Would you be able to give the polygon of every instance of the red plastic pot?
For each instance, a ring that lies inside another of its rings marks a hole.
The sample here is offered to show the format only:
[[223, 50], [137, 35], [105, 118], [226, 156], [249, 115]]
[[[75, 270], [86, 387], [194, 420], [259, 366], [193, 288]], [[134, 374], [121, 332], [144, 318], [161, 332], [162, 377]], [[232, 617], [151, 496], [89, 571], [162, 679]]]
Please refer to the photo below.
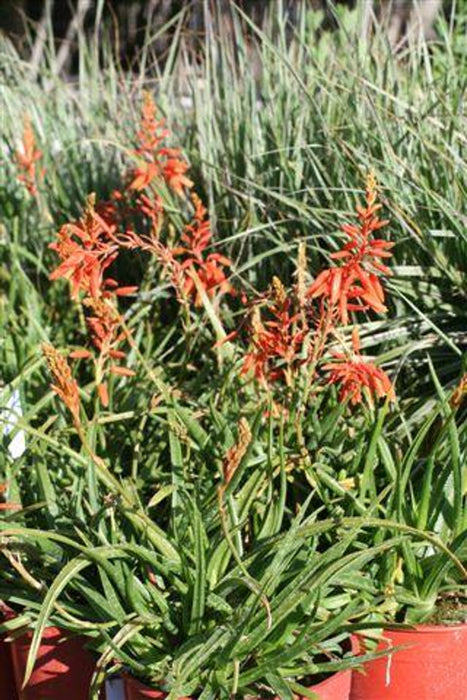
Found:
[[[338, 672], [321, 682], [311, 686], [307, 689], [315, 693], [320, 700], [348, 700], [350, 696], [352, 673], [350, 669]], [[296, 700], [308, 700], [303, 696], [298, 696]]]
[[421, 625], [409, 630], [385, 630], [383, 639], [378, 645], [378, 650], [389, 650], [400, 645], [405, 647], [389, 655], [363, 664], [365, 675], [357, 670], [353, 672], [352, 681], [351, 700], [465, 700], [467, 691], [467, 665], [465, 661], [465, 655], [467, 647], [467, 623], [447, 626]]
[[[0, 699], [4, 698], [10, 700], [17, 700], [16, 686], [14, 676], [11, 654], [11, 648], [9, 643], [5, 641], [5, 636], [0, 636]], [[14, 616], [10, 609], [0, 601], [0, 622]]]
[[[349, 700], [352, 680], [352, 669], [347, 669], [333, 674], [324, 680], [306, 688], [316, 694], [320, 700]], [[354, 655], [358, 654], [360, 646], [356, 638], [351, 635], [350, 642], [347, 642], [347, 651], [351, 650]], [[303, 696], [295, 696], [297, 700], [308, 700]], [[278, 697], [276, 700], [280, 700]]]
[[[350, 696], [351, 682], [351, 670], [349, 669], [335, 674], [318, 684], [311, 686], [309, 689], [317, 694], [320, 700], [348, 700]], [[141, 683], [135, 679], [130, 677], [125, 677], [124, 681], [125, 695], [125, 700], [163, 700], [168, 696], [165, 692], [151, 689]], [[301, 696], [297, 696], [297, 700], [307, 700]], [[182, 698], [179, 700], [190, 700], [187, 698]]]
[[[349, 700], [351, 687], [352, 671], [349, 669], [334, 674], [320, 683], [310, 686], [308, 689], [316, 693], [320, 700]], [[129, 676], [125, 676], [124, 680], [125, 696], [125, 700], [163, 700], [168, 696], [165, 692], [151, 689], [135, 679]], [[306, 698], [301, 696], [296, 696], [296, 700], [306, 700]], [[187, 698], [182, 698], [179, 700], [190, 700]]]
[[[144, 700], [148, 699], [153, 700], [164, 700], [168, 694], [162, 691], [151, 689], [136, 679], [130, 676], [124, 676], [124, 680], [125, 700]], [[178, 700], [191, 700], [188, 698], [181, 698]]]
[[11, 644], [11, 648], [16, 685], [19, 700], [88, 700], [90, 684], [95, 665], [92, 656], [84, 647], [82, 641], [79, 637], [69, 637], [56, 627], [50, 627], [45, 629], [37, 656], [35, 667], [26, 687], [22, 689], [23, 682], [32, 633], [27, 632], [14, 640]]

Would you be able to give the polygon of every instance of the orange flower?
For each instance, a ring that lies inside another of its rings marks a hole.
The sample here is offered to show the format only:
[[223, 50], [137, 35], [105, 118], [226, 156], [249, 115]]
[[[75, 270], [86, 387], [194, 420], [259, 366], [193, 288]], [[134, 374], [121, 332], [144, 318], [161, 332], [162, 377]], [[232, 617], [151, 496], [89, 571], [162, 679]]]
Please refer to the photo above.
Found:
[[182, 269], [186, 270], [184, 289], [185, 295], [194, 299], [195, 306], [200, 307], [203, 303], [202, 298], [194, 281], [193, 276], [189, 275], [192, 268], [208, 297], [212, 298], [217, 294], [222, 294], [233, 293], [233, 289], [227, 279], [223, 268], [223, 264], [218, 262], [216, 254], [211, 254], [197, 269], [192, 261], [187, 261], [182, 265]]
[[160, 169], [159, 165], [152, 162], [145, 162], [133, 170], [132, 175], [132, 179], [128, 187], [131, 190], [141, 191], [147, 188], [151, 183], [160, 173]]
[[[129, 247], [115, 231], [115, 224], [104, 220], [96, 211], [94, 204], [94, 196], [90, 196], [83, 216], [78, 223], [67, 224], [58, 232], [58, 240], [49, 246], [58, 253], [63, 263], [49, 276], [53, 280], [61, 277], [71, 280], [71, 296], [75, 299], [83, 294], [82, 302], [88, 313], [86, 320], [92, 343], [98, 352], [97, 358], [88, 350], [76, 350], [69, 355], [74, 359], [94, 359], [97, 389], [100, 400], [104, 406], [108, 406], [108, 391], [105, 379], [109, 373], [128, 376], [134, 373], [130, 370], [115, 364], [115, 360], [122, 360], [126, 356], [120, 347], [121, 343], [127, 339], [127, 334], [123, 329], [123, 319], [119, 312], [117, 298], [133, 294], [139, 289], [135, 286], [119, 286], [118, 282], [110, 277], [104, 279], [104, 273], [116, 258], [122, 247]], [[109, 221], [112, 220], [113, 211], [108, 209]]]
[[365, 207], [357, 207], [357, 215], [359, 219], [359, 225], [344, 225], [342, 230], [350, 240], [340, 251], [332, 254], [331, 258], [345, 261], [342, 266], [329, 268], [320, 273], [308, 290], [308, 297], [325, 299], [344, 324], [348, 324], [350, 311], [362, 311], [370, 309], [379, 313], [387, 311], [384, 292], [378, 275], [391, 275], [391, 270], [380, 261], [391, 256], [389, 249], [395, 244], [381, 239], [371, 239], [372, 234], [387, 225], [388, 221], [380, 220], [377, 213], [381, 205], [376, 205], [376, 183], [373, 175], [370, 175], [367, 182]]
[[249, 334], [250, 348], [245, 356], [241, 374], [245, 374], [252, 370], [256, 379], [262, 382], [282, 380], [288, 383], [290, 380], [290, 372], [300, 366], [304, 360], [302, 353], [303, 345], [308, 329], [303, 324], [301, 313], [292, 313], [292, 302], [290, 297], [279, 279], [275, 276], [266, 299], [266, 311], [270, 319], [263, 322], [258, 308], [254, 310]]
[[79, 222], [63, 225], [57, 235], [57, 241], [49, 245], [50, 249], [56, 251], [62, 262], [50, 275], [51, 280], [62, 278], [68, 279], [71, 283], [71, 295], [73, 299], [78, 298], [80, 291], [97, 298], [102, 294], [105, 284], [103, 276], [104, 272], [118, 256], [118, 250], [114, 240], [113, 227], [109, 226], [95, 210], [94, 205], [94, 197], [90, 196], [83, 216]]
[[72, 376], [71, 371], [66, 359], [52, 346], [48, 344], [42, 344], [42, 350], [44, 355], [50, 372], [55, 383], [51, 385], [52, 390], [60, 397], [72, 415], [74, 423], [76, 427], [80, 427], [80, 405], [79, 390], [77, 382]]
[[165, 119], [156, 119], [156, 106], [151, 93], [147, 91], [144, 92], [140, 128], [136, 135], [138, 144], [138, 148], [136, 149], [136, 153], [143, 156], [152, 157], [155, 151], [163, 140], [169, 135], [169, 131], [165, 128]]
[[216, 253], [210, 253], [205, 256], [205, 251], [211, 241], [212, 233], [206, 209], [197, 195], [193, 194], [192, 199], [195, 209], [194, 217], [192, 223], [186, 226], [181, 238], [183, 245], [174, 248], [172, 252], [175, 257], [182, 257], [181, 267], [185, 272], [184, 292], [186, 296], [193, 298], [196, 306], [202, 306], [202, 300], [198, 289], [190, 271], [194, 271], [205, 292], [211, 298], [218, 293], [232, 293], [233, 289], [227, 279], [224, 268], [231, 266], [231, 261], [223, 255]]
[[39, 177], [42, 179], [45, 169], [37, 170], [37, 163], [42, 156], [42, 152], [36, 148], [35, 137], [30, 118], [26, 116], [24, 120], [23, 134], [21, 146], [16, 152], [16, 160], [20, 172], [18, 176], [18, 180], [23, 183], [30, 194], [36, 196], [38, 192], [37, 186]]
[[188, 163], [179, 157], [180, 151], [177, 149], [166, 149], [159, 150], [159, 158], [166, 156], [166, 159], [162, 161], [161, 170], [166, 182], [178, 195], [184, 196], [184, 188], [190, 189], [194, 183], [186, 176], [186, 172], [190, 169]]
[[132, 172], [129, 189], [139, 191], [146, 189], [156, 178], [163, 178], [169, 187], [173, 189], [180, 196], [184, 196], [184, 188], [190, 189], [194, 183], [186, 176], [189, 166], [187, 162], [181, 158], [180, 150], [161, 146], [162, 142], [171, 134], [165, 127], [165, 120], [156, 118], [156, 107], [152, 95], [145, 91], [140, 126], [136, 136], [138, 144], [135, 154], [141, 157], [142, 161]]
[[349, 399], [353, 405], [361, 403], [364, 392], [370, 405], [374, 405], [374, 400], [386, 397], [391, 401], [395, 400], [394, 388], [387, 374], [373, 363], [366, 360], [360, 353], [360, 344], [357, 328], [354, 328], [352, 336], [353, 353], [349, 355], [338, 353], [334, 355], [336, 361], [324, 365], [322, 369], [330, 373], [327, 383], [340, 385], [340, 400]]

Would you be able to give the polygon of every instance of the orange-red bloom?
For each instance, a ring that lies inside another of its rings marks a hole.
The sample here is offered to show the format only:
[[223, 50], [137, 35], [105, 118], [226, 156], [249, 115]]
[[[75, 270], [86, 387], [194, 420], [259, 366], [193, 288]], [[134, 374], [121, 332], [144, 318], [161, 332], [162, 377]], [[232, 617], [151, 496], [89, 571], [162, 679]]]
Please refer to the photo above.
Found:
[[94, 204], [94, 197], [90, 196], [84, 215], [79, 222], [64, 225], [58, 234], [58, 240], [49, 246], [58, 253], [62, 261], [49, 277], [53, 280], [61, 277], [71, 281], [71, 295], [75, 300], [82, 294], [82, 302], [88, 313], [86, 320], [92, 343], [99, 354], [95, 358], [89, 350], [76, 350], [69, 355], [74, 359], [94, 359], [96, 371], [96, 385], [101, 402], [105, 407], [108, 403], [108, 392], [105, 378], [108, 373], [128, 376], [134, 372], [114, 363], [126, 357], [120, 346], [127, 336], [123, 329], [123, 318], [118, 311], [117, 298], [135, 293], [139, 289], [135, 286], [119, 286], [117, 281], [109, 277], [105, 278], [104, 273], [118, 255], [122, 244], [116, 231], [114, 223], [107, 223], [113, 219], [113, 210], [108, 211], [108, 222], [97, 213]]
[[347, 399], [354, 405], [362, 402], [364, 393], [370, 405], [374, 405], [374, 400], [386, 397], [391, 401], [395, 400], [394, 388], [387, 374], [373, 363], [366, 360], [360, 353], [360, 345], [357, 328], [354, 328], [352, 336], [353, 348], [353, 353], [349, 355], [341, 353], [334, 353], [335, 361], [325, 364], [322, 369], [329, 372], [328, 383], [340, 386], [340, 399], [343, 401]]
[[165, 127], [165, 119], [157, 119], [157, 110], [152, 95], [149, 91], [145, 91], [143, 98], [143, 103], [141, 115], [140, 128], [136, 135], [138, 146], [135, 153], [143, 156], [152, 157], [159, 146], [170, 133]]
[[23, 183], [26, 188], [31, 195], [36, 196], [38, 192], [38, 180], [43, 177], [44, 169], [37, 169], [37, 164], [42, 156], [42, 152], [37, 149], [34, 132], [29, 117], [26, 117], [24, 121], [23, 134], [22, 141], [20, 147], [16, 152], [16, 160], [19, 170], [18, 180]]
[[208, 296], [212, 298], [216, 293], [232, 293], [233, 289], [227, 279], [224, 268], [231, 266], [231, 261], [226, 257], [217, 253], [204, 254], [211, 240], [212, 234], [206, 209], [197, 195], [193, 193], [192, 198], [195, 209], [194, 217], [192, 223], [186, 226], [181, 238], [183, 245], [174, 248], [172, 252], [175, 257], [182, 257], [181, 266], [185, 273], [184, 291], [186, 296], [193, 298], [197, 307], [202, 305], [201, 295], [195, 281], [193, 273], [197, 276], [199, 282]]
[[344, 225], [342, 230], [350, 239], [341, 250], [331, 255], [332, 259], [345, 261], [340, 267], [332, 267], [321, 272], [307, 291], [310, 298], [324, 298], [331, 308], [335, 310], [342, 323], [348, 324], [350, 311], [362, 311], [370, 309], [379, 313], [386, 311], [384, 290], [378, 275], [391, 275], [391, 270], [380, 261], [391, 256], [390, 249], [395, 244], [381, 239], [373, 239], [372, 234], [387, 225], [388, 221], [380, 220], [377, 213], [381, 205], [376, 204], [376, 183], [374, 177], [370, 176], [367, 183], [365, 207], [357, 207], [358, 225]]
[[190, 189], [194, 183], [185, 175], [189, 169], [189, 165], [181, 156], [180, 150], [161, 145], [171, 133], [165, 128], [165, 120], [156, 118], [156, 107], [151, 93], [145, 92], [140, 127], [137, 133], [138, 146], [134, 152], [143, 160], [137, 167], [133, 169], [129, 189], [139, 191], [146, 189], [156, 178], [163, 178], [169, 187], [175, 191], [179, 196], [184, 196], [184, 188]]
[[80, 291], [97, 298], [102, 294], [105, 284], [103, 275], [105, 271], [118, 255], [118, 250], [114, 240], [113, 230], [95, 210], [94, 205], [94, 198], [90, 197], [84, 214], [79, 222], [63, 225], [57, 235], [57, 241], [49, 245], [52, 250], [56, 251], [62, 262], [50, 275], [51, 280], [62, 278], [68, 279], [71, 284], [71, 295], [73, 299], [78, 298]]
[[262, 322], [258, 308], [254, 311], [249, 333], [250, 349], [245, 355], [241, 373], [245, 374], [252, 370], [256, 379], [263, 382], [282, 380], [289, 383], [291, 369], [300, 365], [305, 360], [302, 356], [303, 343], [307, 333], [307, 327], [303, 325], [301, 313], [293, 313], [291, 300], [279, 279], [275, 276], [267, 296], [266, 309], [268, 320]]

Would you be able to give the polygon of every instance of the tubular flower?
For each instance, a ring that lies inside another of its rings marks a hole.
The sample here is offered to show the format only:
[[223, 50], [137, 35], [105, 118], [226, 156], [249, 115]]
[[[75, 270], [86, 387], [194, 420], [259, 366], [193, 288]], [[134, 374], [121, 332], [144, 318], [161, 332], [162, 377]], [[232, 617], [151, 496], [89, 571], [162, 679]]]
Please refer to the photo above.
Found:
[[266, 311], [270, 320], [263, 322], [258, 307], [254, 311], [249, 331], [250, 350], [246, 353], [241, 373], [245, 374], [252, 370], [256, 379], [263, 382], [282, 380], [289, 384], [291, 371], [303, 362], [302, 351], [307, 329], [302, 323], [301, 313], [292, 313], [292, 303], [280, 280], [275, 277], [270, 288], [266, 305]]
[[51, 280], [62, 278], [68, 279], [71, 284], [71, 295], [73, 299], [77, 299], [81, 291], [96, 298], [102, 294], [104, 285], [103, 272], [108, 268], [118, 255], [118, 249], [114, 241], [113, 227], [109, 226], [95, 210], [94, 205], [94, 196], [90, 196], [83, 216], [79, 222], [64, 225], [57, 234], [58, 240], [48, 246], [58, 254], [62, 262], [50, 275]]
[[18, 180], [23, 183], [27, 190], [31, 195], [36, 196], [38, 192], [37, 184], [39, 179], [43, 177], [44, 169], [37, 170], [37, 164], [43, 153], [36, 148], [35, 136], [30, 119], [27, 116], [24, 121], [22, 141], [20, 147], [16, 152], [15, 156], [19, 171]]
[[180, 149], [170, 149], [166, 148], [159, 151], [159, 158], [165, 158], [161, 165], [161, 170], [167, 184], [180, 196], [184, 196], [184, 188], [190, 189], [194, 183], [186, 176], [186, 172], [190, 169], [188, 163], [180, 158]]
[[362, 402], [364, 393], [371, 407], [374, 405], [374, 400], [386, 397], [391, 401], [395, 400], [394, 388], [387, 374], [373, 363], [366, 360], [360, 353], [360, 345], [357, 328], [354, 328], [352, 336], [353, 354], [334, 353], [335, 361], [324, 365], [322, 369], [329, 372], [328, 383], [340, 385], [340, 399], [343, 401], [347, 399], [354, 405]]
[[192, 198], [195, 209], [194, 217], [192, 223], [186, 226], [181, 238], [183, 245], [174, 248], [172, 252], [175, 257], [181, 257], [181, 266], [185, 273], [184, 292], [186, 296], [193, 298], [196, 306], [202, 306], [202, 299], [194, 278], [195, 274], [207, 295], [212, 298], [216, 293], [232, 293], [233, 289], [227, 279], [224, 269], [232, 264], [227, 257], [217, 253], [210, 253], [205, 256], [205, 251], [212, 238], [210, 223], [207, 217], [207, 210], [197, 195], [193, 193]]
[[252, 439], [252, 434], [248, 422], [245, 418], [241, 418], [238, 427], [238, 440], [227, 452], [223, 464], [223, 474], [225, 486], [228, 486], [246, 453]]
[[190, 165], [181, 157], [180, 150], [161, 146], [170, 133], [165, 127], [165, 120], [156, 118], [156, 106], [150, 93], [146, 92], [144, 96], [140, 128], [136, 135], [138, 145], [134, 153], [141, 158], [141, 163], [132, 171], [129, 189], [139, 191], [146, 189], [156, 178], [162, 178], [167, 184], [172, 189], [180, 196], [184, 196], [184, 188], [190, 189], [194, 184], [186, 175]]
[[115, 304], [109, 298], [97, 299], [88, 296], [83, 302], [90, 312], [86, 320], [90, 333], [92, 342], [99, 354], [96, 363], [96, 383], [100, 400], [104, 406], [108, 406], [108, 392], [105, 378], [109, 373], [120, 376], [134, 376], [135, 372], [116, 363], [125, 357], [126, 353], [121, 349], [121, 345], [127, 338], [127, 334], [123, 328], [123, 320]]
[[51, 386], [52, 390], [60, 397], [72, 415], [74, 423], [76, 427], [80, 427], [80, 406], [79, 389], [76, 380], [72, 377], [71, 370], [65, 358], [52, 346], [48, 344], [42, 344], [42, 350], [44, 355], [50, 372], [53, 378], [54, 382]]
[[376, 203], [376, 184], [374, 176], [370, 175], [367, 182], [365, 202], [366, 206], [357, 208], [358, 225], [345, 225], [341, 228], [349, 240], [340, 251], [332, 254], [331, 258], [344, 261], [340, 267], [332, 267], [321, 272], [308, 290], [308, 297], [325, 299], [344, 324], [348, 324], [350, 311], [362, 311], [370, 309], [379, 313], [386, 311], [384, 290], [379, 279], [379, 275], [391, 275], [390, 269], [382, 263], [382, 259], [391, 257], [390, 249], [394, 244], [385, 240], [371, 238], [375, 232], [387, 225], [388, 220], [380, 220], [377, 213], [382, 206]]
[[150, 91], [144, 91], [143, 102], [141, 114], [140, 128], [136, 135], [138, 146], [135, 152], [142, 156], [152, 157], [155, 151], [165, 138], [169, 136], [169, 132], [165, 127], [165, 119], [157, 119], [156, 114], [156, 106]]

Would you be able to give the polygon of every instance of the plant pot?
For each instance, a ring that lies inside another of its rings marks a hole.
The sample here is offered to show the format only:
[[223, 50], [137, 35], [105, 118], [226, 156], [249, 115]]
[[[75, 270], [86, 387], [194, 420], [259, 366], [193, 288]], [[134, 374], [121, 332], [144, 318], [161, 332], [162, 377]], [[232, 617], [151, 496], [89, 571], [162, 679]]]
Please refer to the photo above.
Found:
[[[320, 700], [348, 700], [350, 696], [351, 683], [352, 673], [351, 668], [334, 674], [320, 683], [310, 686], [308, 689], [314, 692]], [[129, 676], [125, 676], [124, 680], [125, 694], [125, 700], [163, 700], [168, 696], [165, 692], [151, 689], [135, 679]], [[296, 696], [296, 700], [308, 700], [303, 696]], [[181, 698], [178, 700], [190, 700], [187, 698]]]
[[364, 673], [354, 670], [352, 680], [351, 700], [461, 700], [465, 700], [467, 684], [467, 665], [465, 661], [465, 651], [467, 647], [467, 623], [454, 625], [421, 625], [409, 630], [384, 630], [384, 639], [378, 644], [377, 651], [390, 649], [399, 646], [406, 647], [384, 657], [363, 664]]
[[[133, 677], [125, 675], [124, 678], [125, 700], [144, 700], [148, 699], [153, 700], [164, 700], [168, 694], [163, 691], [155, 690], [148, 687]], [[188, 698], [179, 698], [179, 700], [191, 700]]]
[[[335, 673], [324, 680], [320, 682], [307, 687], [307, 690], [314, 692], [319, 700], [349, 700], [352, 680], [352, 669], [346, 669]], [[356, 638], [352, 635], [346, 643], [347, 651], [351, 650], [354, 655], [358, 654], [360, 646]], [[295, 696], [297, 700], [308, 700], [303, 696]]]
[[[5, 635], [0, 636], [0, 698], [4, 698], [10, 700], [17, 700], [16, 686], [14, 677], [13, 666], [11, 655], [11, 644], [5, 641]], [[11, 612], [0, 600], [0, 622], [7, 619], [12, 616]]]
[[[316, 694], [319, 700], [348, 700], [350, 696], [352, 673], [351, 668], [338, 672], [321, 682], [306, 688]], [[308, 700], [303, 696], [297, 696], [297, 700]]]
[[44, 632], [33, 671], [26, 687], [22, 688], [28, 654], [32, 635], [29, 631], [15, 639], [11, 644], [11, 648], [16, 685], [19, 700], [88, 700], [90, 684], [95, 665], [92, 656], [84, 647], [82, 641], [79, 637], [69, 637], [57, 627], [47, 627]]
[[16, 686], [15, 682], [11, 655], [10, 644], [0, 637], [0, 698], [7, 700], [17, 700]]

